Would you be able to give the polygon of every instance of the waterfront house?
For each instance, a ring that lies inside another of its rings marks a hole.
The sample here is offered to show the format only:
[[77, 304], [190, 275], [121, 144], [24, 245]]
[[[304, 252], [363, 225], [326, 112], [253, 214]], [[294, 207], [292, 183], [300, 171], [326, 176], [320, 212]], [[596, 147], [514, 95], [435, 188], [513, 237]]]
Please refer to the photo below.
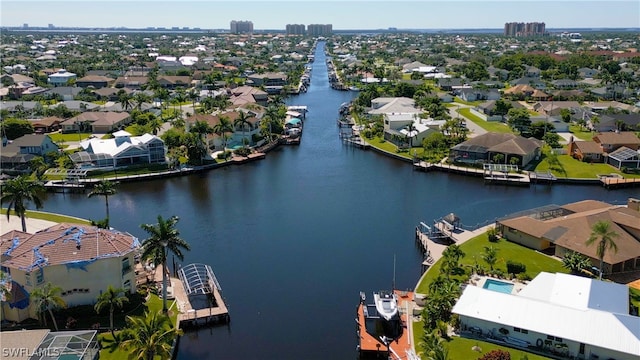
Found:
[[593, 141], [573, 141], [573, 137], [569, 143], [568, 154], [574, 158], [586, 162], [603, 162], [604, 158], [604, 153], [601, 146]]
[[269, 73], [257, 74], [252, 74], [247, 77], [250, 83], [254, 86], [258, 87], [263, 86], [268, 87], [275, 86], [279, 86], [281, 87], [287, 85], [287, 75], [283, 73], [267, 72]]
[[94, 133], [106, 133], [111, 132], [127, 125], [131, 122], [130, 114], [123, 112], [85, 112], [75, 117], [65, 120], [62, 124], [62, 132], [67, 133], [87, 131]]
[[593, 139], [596, 143], [600, 145], [605, 153], [609, 153], [614, 151], [623, 146], [637, 151], [640, 147], [640, 138], [633, 132], [629, 131], [627, 132], [605, 132], [596, 134]]
[[415, 100], [405, 97], [382, 97], [371, 100], [371, 110], [368, 111], [368, 114], [372, 115], [381, 114], [418, 114], [422, 112], [421, 110], [415, 107]]
[[116, 288], [123, 288], [128, 292], [133, 294], [136, 290], [135, 274], [133, 270], [135, 263], [134, 257], [140, 246], [138, 239], [130, 234], [112, 229], [101, 229], [94, 226], [62, 223], [32, 234], [15, 231], [8, 232], [0, 236], [1, 265], [11, 278], [12, 284], [20, 288], [21, 298], [2, 303], [3, 314], [6, 320], [19, 322], [29, 318], [37, 318], [37, 309], [29, 297], [34, 289], [47, 283], [51, 283], [62, 288], [62, 297], [68, 306], [89, 305], [94, 304], [97, 297], [111, 285]]
[[565, 358], [588, 359], [637, 359], [640, 347], [640, 318], [629, 314], [629, 287], [624, 285], [560, 273], [553, 274], [541, 272], [525, 287], [517, 293], [505, 293], [476, 286], [467, 286], [451, 312], [459, 316], [461, 333], [491, 338], [495, 341], [502, 342], [512, 347], [535, 347], [536, 351], [551, 354]]
[[561, 206], [555, 205], [550, 205], [510, 215], [497, 220], [497, 226], [503, 237], [508, 240], [539, 251], [543, 250], [552, 252], [556, 256], [562, 258], [566, 252], [573, 251], [584, 255], [591, 259], [593, 266], [600, 266], [597, 251], [597, 244], [586, 245], [586, 240], [590, 237], [592, 225], [599, 221], [609, 222], [611, 230], [618, 234], [615, 240], [618, 248], [617, 252], [609, 251], [605, 253], [603, 273], [608, 274], [634, 270], [640, 268], [640, 213], [634, 205], [634, 200], [630, 199], [627, 206], [617, 206], [594, 200], [586, 200]]
[[7, 144], [3, 144], [0, 155], [2, 166], [2, 170], [6, 171], [23, 172], [29, 172], [29, 162], [37, 156], [43, 156], [52, 151], [57, 152], [59, 148], [47, 134], [26, 134], [19, 138], [13, 140]]
[[423, 140], [430, 134], [440, 131], [440, 127], [445, 124], [445, 120], [421, 119], [418, 113], [398, 113], [394, 114], [384, 114], [384, 120], [383, 135], [385, 140], [389, 141], [399, 147], [406, 146], [414, 147], [421, 146]]
[[54, 73], [48, 76], [48, 83], [54, 86], [66, 86], [70, 84], [77, 79], [77, 75], [74, 73], [68, 72], [64, 69], [61, 69]]
[[457, 162], [474, 163], [491, 163], [497, 154], [501, 154], [505, 164], [511, 164], [511, 158], [517, 158], [516, 165], [523, 167], [540, 155], [541, 142], [533, 138], [529, 139], [516, 135], [508, 133], [499, 133], [489, 132], [470, 139], [451, 148], [450, 154], [450, 158]]
[[145, 134], [141, 136], [131, 136], [131, 134], [125, 131], [118, 131], [113, 134], [114, 138], [108, 139], [89, 139], [79, 143], [83, 151], [75, 152], [70, 156], [76, 167], [83, 168], [91, 167], [100, 168], [112, 168], [142, 164], [161, 164], [166, 162], [166, 149], [163, 141], [159, 137], [149, 134]]

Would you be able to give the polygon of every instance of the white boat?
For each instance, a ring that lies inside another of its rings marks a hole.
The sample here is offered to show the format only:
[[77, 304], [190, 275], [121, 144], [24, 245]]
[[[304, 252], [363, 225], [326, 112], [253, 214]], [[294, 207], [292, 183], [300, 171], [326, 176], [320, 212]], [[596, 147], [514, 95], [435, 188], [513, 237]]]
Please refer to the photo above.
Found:
[[398, 313], [397, 296], [393, 292], [385, 291], [381, 291], [374, 294], [374, 300], [377, 312], [379, 313], [381, 317], [388, 321], [395, 317]]

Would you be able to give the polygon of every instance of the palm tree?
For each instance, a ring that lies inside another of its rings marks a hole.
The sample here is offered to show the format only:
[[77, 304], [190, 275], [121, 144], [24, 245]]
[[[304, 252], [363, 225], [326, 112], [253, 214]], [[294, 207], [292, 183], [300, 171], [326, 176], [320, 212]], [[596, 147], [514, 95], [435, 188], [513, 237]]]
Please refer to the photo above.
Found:
[[227, 139], [226, 134], [234, 132], [233, 125], [230, 120], [227, 116], [220, 116], [217, 124], [213, 126], [213, 132], [217, 135], [221, 137], [223, 142], [223, 151], [226, 151]]
[[592, 232], [589, 238], [586, 242], [586, 246], [590, 246], [597, 241], [597, 248], [596, 253], [600, 261], [599, 274], [599, 278], [601, 281], [604, 269], [603, 268], [603, 259], [608, 249], [611, 249], [616, 253], [618, 249], [617, 245], [614, 241], [614, 238], [618, 237], [618, 234], [614, 231], [610, 229], [610, 223], [602, 220], [595, 223], [591, 228]]
[[489, 265], [491, 270], [493, 270], [493, 267], [496, 263], [498, 259], [497, 256], [498, 249], [497, 249], [492, 246], [484, 246], [484, 251], [482, 255], [482, 259]]
[[163, 264], [163, 287], [162, 291], [163, 305], [163, 312], [167, 313], [166, 296], [166, 273], [166, 264], [167, 250], [176, 256], [181, 261], [184, 259], [183, 250], [190, 250], [189, 244], [180, 237], [180, 232], [174, 227], [179, 220], [178, 216], [173, 216], [168, 219], [163, 219], [161, 215], [157, 215], [158, 224], [142, 224], [141, 228], [147, 232], [151, 236], [142, 243], [142, 254], [141, 258], [144, 260], [151, 260], [156, 265]]
[[104, 196], [105, 200], [106, 209], [106, 213], [107, 227], [108, 225], [110, 216], [109, 211], [109, 204], [108, 200], [109, 196], [117, 194], [116, 185], [119, 183], [106, 180], [102, 180], [95, 185], [92, 189], [88, 196], [90, 198], [97, 195]]
[[121, 308], [123, 307], [124, 303], [128, 302], [128, 299], [125, 295], [125, 290], [122, 288], [114, 288], [113, 286], [109, 285], [106, 291], [100, 294], [97, 299], [97, 302], [94, 306], [95, 312], [100, 313], [104, 308], [109, 307], [110, 325], [110, 331], [115, 340], [114, 326], [113, 323], [113, 317], [114, 311], [116, 307]]
[[[251, 117], [245, 111], [239, 110], [238, 109], [239, 114], [238, 118], [234, 121], [234, 126], [238, 127], [242, 127], [243, 137], [243, 144], [245, 144], [247, 126], [250, 130], [251, 128], [251, 123], [247, 120]], [[247, 140], [250, 145], [251, 141], [252, 140]]]
[[171, 359], [171, 353], [172, 343], [177, 336], [181, 336], [183, 332], [172, 325], [169, 317], [158, 312], [146, 312], [144, 316], [138, 317], [127, 316], [127, 321], [129, 326], [127, 330], [127, 335], [120, 345], [120, 347], [129, 352], [129, 359], [144, 360], [152, 360], [158, 357], [161, 359]]
[[118, 101], [121, 105], [124, 111], [130, 110], [131, 106], [131, 102], [132, 98], [130, 94], [129, 94], [123, 90], [122, 90], [118, 92]]
[[42, 200], [40, 196], [45, 190], [43, 185], [39, 182], [30, 181], [26, 176], [20, 176], [13, 179], [6, 181], [2, 188], [2, 195], [0, 199], [0, 203], [8, 202], [7, 211], [7, 220], [9, 220], [12, 209], [17, 216], [20, 216], [22, 224], [22, 231], [27, 233], [26, 224], [26, 210], [25, 203], [33, 202], [37, 209], [42, 208]]
[[[62, 287], [54, 286], [50, 282], [41, 287], [35, 288], [31, 294], [31, 297], [36, 307], [39, 314], [47, 310], [54, 324], [55, 330], [58, 331], [58, 326], [52, 310], [59, 307], [62, 308], [66, 308], [66, 304], [60, 295], [62, 291]], [[46, 324], [46, 316], [45, 318], [45, 326]]]

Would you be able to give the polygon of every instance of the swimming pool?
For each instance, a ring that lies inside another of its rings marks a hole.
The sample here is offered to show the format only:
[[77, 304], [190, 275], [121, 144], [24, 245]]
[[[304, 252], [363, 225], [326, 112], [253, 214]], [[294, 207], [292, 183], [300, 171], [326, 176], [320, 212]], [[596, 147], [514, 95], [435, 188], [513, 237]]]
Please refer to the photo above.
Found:
[[483, 288], [490, 290], [508, 294], [511, 294], [513, 289], [514, 285], [510, 283], [496, 280], [492, 279], [487, 279], [484, 284]]

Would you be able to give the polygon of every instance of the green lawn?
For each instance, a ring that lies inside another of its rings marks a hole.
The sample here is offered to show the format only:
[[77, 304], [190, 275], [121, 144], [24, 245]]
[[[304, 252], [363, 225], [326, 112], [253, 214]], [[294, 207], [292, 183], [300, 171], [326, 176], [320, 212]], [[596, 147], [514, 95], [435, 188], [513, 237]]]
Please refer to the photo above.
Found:
[[601, 163], [590, 163], [577, 160], [568, 155], [558, 155], [557, 157], [559, 164], [553, 165], [549, 163], [549, 159], [546, 155], [536, 167], [535, 170], [545, 172], [549, 170], [557, 177], [562, 178], [576, 178], [593, 179], [597, 178], [597, 175], [612, 174], [612, 173], [621, 175], [626, 178], [640, 178], [640, 175], [630, 174], [625, 174], [613, 167], [609, 165]]
[[[511, 359], [516, 360], [522, 359], [526, 355], [527, 359], [532, 360], [540, 360], [551, 359], [546, 357], [511, 348], [506, 347], [487, 342], [457, 337], [453, 337], [446, 345], [449, 351], [449, 358], [454, 360], [471, 359], [476, 359], [490, 351], [498, 349], [507, 351], [511, 354]], [[475, 346], [479, 346], [482, 352], [478, 352], [471, 349]]]
[[[461, 259], [460, 264], [464, 267], [469, 267], [477, 263], [488, 269], [488, 265], [481, 259], [481, 255], [485, 246], [492, 246], [498, 250], [498, 261], [495, 266], [496, 269], [502, 269], [506, 274], [506, 261], [511, 260], [523, 263], [526, 267], [526, 273], [532, 278], [542, 271], [554, 273], [559, 272], [568, 274], [568, 270], [564, 268], [562, 262], [533, 250], [505, 240], [501, 240], [495, 243], [488, 242], [488, 234], [484, 233], [469, 240], [460, 246], [461, 250], [465, 253], [465, 257]], [[438, 276], [441, 263], [439, 260], [431, 268], [416, 289], [417, 293], [428, 293], [429, 284]]]
[[424, 148], [420, 147], [416, 147], [412, 148], [408, 151], [397, 152], [399, 151], [396, 145], [379, 137], [375, 137], [372, 139], [367, 139], [363, 137], [364, 140], [372, 146], [408, 159], [412, 159], [414, 154], [418, 157], [422, 156], [424, 152]]
[[457, 97], [454, 97], [454, 102], [466, 105], [472, 106], [476, 106], [482, 103], [484, 101], [475, 101], [471, 102], [465, 101]]
[[500, 122], [490, 122], [486, 121], [475, 115], [471, 113], [471, 108], [462, 108], [458, 110], [459, 114], [473, 122], [484, 129], [490, 132], [507, 133], [512, 133], [512, 130], [506, 125]]
[[[28, 210], [26, 212], [26, 217], [28, 218], [44, 220], [61, 223], [62, 222], [82, 224], [88, 224], [92, 223], [88, 220], [57, 214], [45, 212]], [[5, 208], [0, 209], [0, 214], [5, 215], [8, 209]], [[12, 215], [14, 214], [12, 210]]]
[[88, 138], [93, 134], [89, 133], [65, 133], [67, 134], [59, 133], [50, 133], [52, 134], [48, 134], [53, 141], [56, 142], [70, 142], [83, 140]]
[[594, 133], [590, 131], [586, 131], [581, 128], [580, 126], [573, 124], [569, 126], [569, 130], [575, 138], [582, 140], [589, 141], [591, 141], [594, 135]]
[[[118, 348], [113, 351], [103, 348], [100, 352], [100, 359], [105, 360], [119, 360], [128, 358], [129, 353], [119, 348]], [[162, 310], [162, 301], [159, 296], [152, 294], [146, 304], [146, 309], [151, 312], [157, 312]], [[172, 324], [176, 324], [178, 312], [175, 309], [174, 301], [168, 301], [168, 308], [173, 310], [169, 312]], [[98, 341], [102, 344], [106, 339], [107, 343], [113, 339], [110, 332], [106, 332], [98, 335]], [[134, 315], [142, 315], [144, 311], [140, 311]], [[155, 359], [160, 359], [160, 357], [155, 357]]]

